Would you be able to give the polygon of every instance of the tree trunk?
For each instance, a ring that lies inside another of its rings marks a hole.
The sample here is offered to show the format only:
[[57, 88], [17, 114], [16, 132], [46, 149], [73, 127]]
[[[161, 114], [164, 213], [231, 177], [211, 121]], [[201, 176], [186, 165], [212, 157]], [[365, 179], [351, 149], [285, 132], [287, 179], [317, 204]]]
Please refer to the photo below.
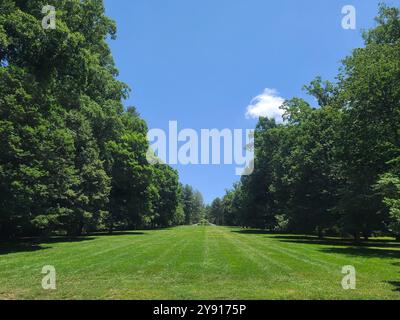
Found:
[[321, 239], [323, 239], [324, 238], [323, 229], [319, 227], [317, 229], [318, 234], [318, 238]]

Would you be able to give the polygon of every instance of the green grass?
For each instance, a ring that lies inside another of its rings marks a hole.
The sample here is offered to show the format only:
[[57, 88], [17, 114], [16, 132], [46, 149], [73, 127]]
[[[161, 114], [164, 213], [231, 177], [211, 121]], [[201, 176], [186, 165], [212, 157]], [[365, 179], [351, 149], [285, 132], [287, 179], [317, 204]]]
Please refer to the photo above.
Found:
[[[206, 226], [191, 226], [155, 231], [132, 232], [110, 236], [92, 236], [74, 240], [58, 238], [36, 243], [0, 244], [0, 299], [400, 299], [400, 245], [385, 239], [373, 240], [361, 247], [354, 247], [352, 243], [333, 239], [321, 241], [314, 238], [299, 236], [272, 235], [252, 230]], [[53, 265], [57, 272], [57, 291], [46, 291], [41, 288], [41, 270], [44, 265]], [[353, 265], [357, 271], [357, 290], [344, 291], [341, 286], [342, 275], [341, 270], [344, 265]]]

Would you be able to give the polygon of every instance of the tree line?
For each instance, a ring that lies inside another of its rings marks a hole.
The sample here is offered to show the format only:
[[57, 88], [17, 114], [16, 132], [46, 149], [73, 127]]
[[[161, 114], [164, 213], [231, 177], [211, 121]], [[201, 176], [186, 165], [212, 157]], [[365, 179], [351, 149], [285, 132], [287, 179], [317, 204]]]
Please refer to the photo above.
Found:
[[45, 3], [39, 0], [1, 0], [0, 8], [0, 237], [14, 237], [28, 235], [63, 233], [74, 235], [101, 230], [110, 231], [137, 228], [153, 228], [199, 222], [203, 208], [203, 201], [200, 195], [189, 186], [181, 186], [177, 171], [166, 165], [149, 165], [146, 156], [148, 149], [147, 126], [134, 107], [124, 108], [122, 101], [127, 98], [130, 90], [127, 85], [117, 79], [118, 74], [107, 40], [116, 37], [116, 24], [105, 15], [103, 0], [57, 0], [56, 29], [45, 30], [41, 23], [43, 16], [41, 11]]
[[299, 97], [288, 100], [282, 104], [284, 123], [277, 123], [274, 119], [260, 118], [256, 128], [254, 148], [255, 156], [255, 172], [250, 176], [245, 176], [221, 199], [217, 198], [207, 210], [207, 218], [215, 224], [260, 228], [272, 231], [315, 234], [321, 237], [325, 235], [352, 235], [357, 241], [362, 236], [367, 239], [372, 235], [386, 234], [395, 236], [400, 240], [400, 21], [399, 8], [380, 5], [375, 27], [363, 33], [364, 47], [356, 49], [343, 61], [335, 82], [323, 81], [319, 76], [304, 88], [319, 104], [315, 107]]

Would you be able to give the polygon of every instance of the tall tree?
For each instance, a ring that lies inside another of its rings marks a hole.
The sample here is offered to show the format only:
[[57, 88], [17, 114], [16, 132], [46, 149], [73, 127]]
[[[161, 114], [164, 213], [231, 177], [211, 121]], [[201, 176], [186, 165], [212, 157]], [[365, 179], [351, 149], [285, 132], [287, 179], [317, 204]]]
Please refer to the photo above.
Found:
[[[177, 181], [177, 174], [168, 168], [152, 168], [146, 159], [147, 146], [147, 127], [134, 108], [125, 109], [121, 101], [128, 96], [129, 88], [117, 79], [118, 74], [107, 42], [108, 38], [115, 38], [116, 24], [105, 15], [103, 0], [61, 0], [56, 3], [56, 29], [44, 29], [42, 25], [44, 1], [38, 0], [5, 0], [0, 2], [0, 138], [0, 234], [9, 236], [37, 232], [63, 231], [75, 235], [90, 230], [138, 227], [154, 222], [158, 213], [159, 225], [171, 224], [180, 187]], [[165, 189], [157, 187], [157, 177], [162, 177]], [[159, 201], [157, 209], [154, 200], [156, 196]]]
[[341, 154], [339, 160], [342, 165], [342, 171], [346, 180], [346, 184], [341, 193], [341, 201], [339, 207], [342, 217], [343, 227], [357, 236], [360, 231], [367, 237], [375, 230], [379, 230], [383, 228], [382, 224], [386, 218], [380, 215], [383, 206], [381, 195], [375, 192], [374, 187], [380, 175], [388, 171], [388, 162], [397, 156], [396, 149], [399, 145], [400, 93], [400, 25], [399, 10], [382, 5], [377, 20], [378, 26], [363, 35], [367, 46], [354, 50], [352, 55], [344, 60], [343, 68], [339, 76], [339, 94], [336, 103], [343, 109], [343, 122], [341, 126]]

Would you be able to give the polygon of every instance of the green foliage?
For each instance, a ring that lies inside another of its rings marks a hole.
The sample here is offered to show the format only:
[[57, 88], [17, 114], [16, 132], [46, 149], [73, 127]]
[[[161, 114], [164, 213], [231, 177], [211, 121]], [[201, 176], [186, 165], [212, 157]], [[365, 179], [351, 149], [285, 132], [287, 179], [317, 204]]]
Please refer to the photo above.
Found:
[[207, 218], [215, 224], [220, 225], [225, 225], [225, 222], [224, 207], [220, 198], [216, 198], [212, 203], [209, 209], [208, 210], [208, 216]]
[[[343, 234], [352, 234], [357, 240], [361, 234], [367, 239], [373, 232], [389, 232], [398, 236], [399, 228], [399, 195], [398, 191], [399, 163], [400, 133], [400, 63], [400, 12], [398, 8], [392, 8], [381, 5], [376, 27], [364, 33], [365, 47], [357, 49], [344, 60], [336, 83], [324, 82], [318, 77], [304, 89], [320, 103], [315, 109], [302, 99], [294, 98], [285, 102], [282, 107], [284, 114], [284, 123], [277, 125], [274, 120], [260, 118], [255, 133], [255, 170], [253, 175], [242, 178], [240, 186], [228, 192], [218, 209], [220, 215], [224, 212], [234, 220], [236, 225], [282, 231], [282, 226], [289, 232], [316, 233], [321, 237], [327, 232], [339, 231]], [[241, 199], [235, 203], [232, 210], [232, 199]], [[224, 214], [224, 221], [230, 220]]]
[[400, 157], [389, 162], [391, 169], [390, 171], [380, 176], [380, 178], [375, 186], [374, 185], [375, 190], [379, 192], [383, 198], [383, 202], [388, 210], [389, 219], [388, 220], [388, 227], [391, 232], [396, 235], [397, 238], [400, 239]]
[[390, 219], [389, 224], [389, 229], [398, 237], [400, 237], [400, 176], [389, 173], [382, 176], [380, 180], [378, 181], [377, 188], [381, 190], [384, 196], [384, 202], [387, 206], [389, 210]]
[[125, 84], [115, 79], [118, 74], [106, 38], [115, 38], [116, 30], [115, 23], [104, 15], [104, 6], [102, 0], [62, 0], [57, 2], [57, 24], [55, 30], [43, 30], [41, 23], [43, 16], [41, 9], [46, 3], [40, 0], [25, 1], [3, 0], [0, 5], [0, 148], [0, 236], [6, 237], [57, 231], [75, 235], [101, 229], [135, 228], [142, 226], [167, 226], [182, 222], [182, 208], [179, 204], [180, 187], [177, 173], [167, 166], [153, 167], [147, 163], [147, 127], [134, 108], [123, 109], [122, 99], [126, 98], [129, 90]]
[[180, 204], [180, 200], [181, 192], [178, 173], [176, 171], [165, 165], [154, 165], [153, 183], [157, 192], [153, 210], [154, 210], [156, 217], [154, 222], [157, 227], [166, 227], [183, 224], [184, 220], [184, 210]]
[[197, 224], [204, 216], [204, 203], [203, 198], [200, 192], [195, 190], [189, 185], [186, 185], [182, 187], [181, 201], [184, 214], [184, 222], [186, 225]]

